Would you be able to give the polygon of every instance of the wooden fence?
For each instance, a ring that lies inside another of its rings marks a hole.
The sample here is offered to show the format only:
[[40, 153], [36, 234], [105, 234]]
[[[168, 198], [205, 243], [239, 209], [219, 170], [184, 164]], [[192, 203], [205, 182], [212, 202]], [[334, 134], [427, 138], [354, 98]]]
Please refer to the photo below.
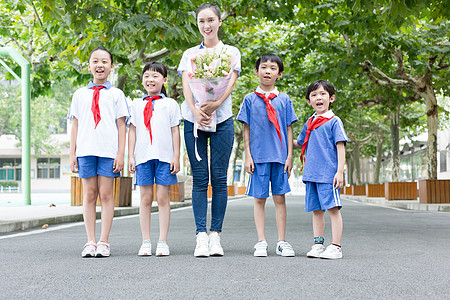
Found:
[[419, 203], [450, 203], [450, 180], [419, 180]]
[[386, 200], [416, 200], [417, 198], [417, 183], [415, 182], [386, 182], [385, 185], [385, 196]]
[[367, 197], [384, 197], [385, 195], [385, 188], [384, 184], [367, 184], [366, 187], [366, 193]]
[[352, 195], [358, 196], [365, 195], [366, 195], [366, 191], [364, 190], [366, 190], [365, 186], [361, 185], [355, 185], [353, 186], [352, 187]]

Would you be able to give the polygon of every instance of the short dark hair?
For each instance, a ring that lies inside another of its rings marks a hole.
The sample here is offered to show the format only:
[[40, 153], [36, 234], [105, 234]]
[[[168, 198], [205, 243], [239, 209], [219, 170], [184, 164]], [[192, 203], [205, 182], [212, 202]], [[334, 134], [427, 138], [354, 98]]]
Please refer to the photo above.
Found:
[[268, 53], [270, 54], [264, 54], [256, 61], [256, 65], [255, 66], [257, 71], [259, 68], [260, 64], [265, 62], [268, 61], [276, 62], [279, 68], [279, 73], [282, 73], [284, 70], [284, 65], [282, 60], [278, 55], [272, 54]]
[[[151, 63], [147, 63], [144, 67], [142, 73], [143, 74], [148, 70], [160, 73], [165, 79], [167, 76], [167, 69], [165, 65], [159, 62], [149, 62]], [[163, 85], [161, 89], [161, 93], [163, 93], [166, 97], [167, 95], [167, 93], [165, 88], [164, 85]]]
[[112, 54], [109, 50], [102, 46], [99, 46], [97, 47], [93, 50], [90, 52], [89, 56], [88, 61], [90, 61], [90, 59], [93, 53], [98, 50], [102, 50], [107, 52], [110, 56], [111, 62], [112, 65], [113, 63], [113, 58]]
[[210, 8], [213, 9], [213, 10], [220, 20], [221, 18], [221, 13], [220, 9], [216, 4], [212, 3], [204, 3], [198, 7], [196, 11], [196, 19], [198, 19], [198, 15], [202, 10]]
[[306, 94], [306, 99], [309, 100], [310, 100], [310, 93], [316, 90], [321, 86], [328, 92], [330, 97], [334, 95], [335, 93], [335, 89], [333, 85], [328, 81], [324, 80], [316, 80], [308, 86]]

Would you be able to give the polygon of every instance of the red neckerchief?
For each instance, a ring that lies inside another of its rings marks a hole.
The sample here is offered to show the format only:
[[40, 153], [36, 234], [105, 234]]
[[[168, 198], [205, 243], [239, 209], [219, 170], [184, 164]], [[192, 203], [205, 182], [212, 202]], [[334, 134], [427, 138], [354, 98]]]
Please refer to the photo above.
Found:
[[145, 107], [143, 112], [144, 118], [144, 123], [149, 132], [151, 144], [152, 144], [152, 138], [151, 121], [150, 123], [153, 113], [153, 100], [157, 100], [162, 98], [162, 97], [158, 95], [154, 95], [156, 96], [148, 97], [148, 96], [144, 98], [144, 100], [148, 100], [148, 102]]
[[307, 123], [307, 128], [306, 135], [304, 141], [302, 145], [302, 149], [300, 157], [301, 162], [302, 166], [301, 170], [303, 170], [303, 165], [305, 161], [305, 153], [309, 138], [311, 131], [319, 127], [330, 120], [335, 116], [333, 115], [332, 117], [328, 118], [321, 116], [319, 116], [313, 119], [313, 117], [309, 118], [308, 122]]
[[261, 98], [262, 98], [266, 105], [266, 109], [269, 121], [274, 125], [279, 138], [281, 143], [281, 149], [283, 148], [281, 136], [281, 130], [278, 121], [276, 112], [269, 100], [273, 99], [273, 98], [277, 97], [277, 95], [271, 92], [267, 98], [266, 95], [267, 94], [259, 93], [255, 91], [254, 93], [260, 97]]
[[99, 105], [99, 91], [104, 88], [106, 87], [104, 86], [100, 85], [98, 86], [94, 86], [90, 88], [94, 90], [92, 103], [91, 110], [93, 114], [95, 124], [95, 128], [96, 128], [101, 119]]

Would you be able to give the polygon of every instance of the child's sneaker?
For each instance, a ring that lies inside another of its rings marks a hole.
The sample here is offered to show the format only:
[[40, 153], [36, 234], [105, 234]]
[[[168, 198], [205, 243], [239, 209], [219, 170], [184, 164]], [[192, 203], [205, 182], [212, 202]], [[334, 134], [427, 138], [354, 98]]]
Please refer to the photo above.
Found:
[[314, 258], [319, 258], [319, 256], [323, 251], [324, 253], [325, 247], [322, 245], [324, 244], [314, 244], [311, 248], [311, 250], [307, 253], [307, 257]]
[[208, 241], [209, 240], [208, 236], [206, 232], [200, 232], [197, 234], [196, 243], [196, 247], [194, 252], [194, 256], [197, 257], [207, 257], [209, 256], [209, 252]]
[[151, 241], [149, 240], [144, 240], [144, 242], [142, 244], [138, 253], [138, 256], [151, 256], [152, 254], [151, 249], [152, 249], [151, 245]]
[[104, 243], [106, 242], [99, 241], [97, 244], [96, 257], [109, 257], [110, 255], [110, 247], [109, 243]]
[[254, 249], [255, 249], [254, 254], [255, 257], [267, 257], [267, 251], [268, 245], [266, 241], [259, 241], [259, 242], [255, 244]]
[[84, 245], [84, 248], [82, 252], [82, 257], [85, 258], [91, 257], [95, 257], [96, 253], [97, 246], [95, 242], [91, 241]]
[[291, 257], [295, 256], [295, 253], [292, 247], [288, 242], [284, 241], [278, 241], [276, 248], [276, 254], [285, 257]]
[[329, 259], [338, 259], [342, 258], [342, 248], [332, 244], [326, 248], [326, 250], [319, 255], [320, 258]]
[[223, 248], [221, 246], [220, 241], [220, 237], [218, 232], [211, 232], [209, 236], [209, 255], [212, 256], [223, 256], [224, 254]]
[[157, 244], [156, 251], [156, 256], [168, 256], [170, 254], [169, 247], [165, 241], [163, 240], [159, 240]]

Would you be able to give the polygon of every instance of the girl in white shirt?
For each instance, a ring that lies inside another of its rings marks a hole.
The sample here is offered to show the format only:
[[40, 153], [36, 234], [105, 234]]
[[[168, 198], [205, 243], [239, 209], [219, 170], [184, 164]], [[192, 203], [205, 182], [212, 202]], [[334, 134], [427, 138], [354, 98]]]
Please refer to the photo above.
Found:
[[[72, 172], [79, 174], [83, 184], [83, 215], [88, 241], [85, 245], [81, 257], [110, 257], [110, 247], [108, 239], [114, 214], [113, 184], [115, 177], [119, 177], [124, 165], [124, 157], [126, 133], [126, 120], [129, 116], [128, 106], [124, 94], [120, 89], [113, 87], [108, 80], [108, 76], [113, 67], [112, 53], [103, 47], [98, 47], [90, 53], [88, 67], [93, 76], [93, 80], [85, 87], [79, 89], [74, 93], [68, 117], [72, 122], [72, 126], [70, 142], [70, 164]], [[98, 244], [95, 236], [96, 202], [99, 196], [102, 205], [101, 218], [101, 234]]]
[[179, 106], [175, 100], [167, 97], [164, 85], [167, 81], [167, 69], [163, 64], [156, 62], [151, 62], [143, 68], [142, 83], [147, 93], [142, 98], [134, 100], [132, 106], [132, 115], [128, 138], [129, 168], [130, 173], [136, 173], [136, 185], [140, 186], [140, 223], [143, 243], [138, 253], [139, 256], [152, 256], [150, 233], [151, 210], [153, 199], [153, 186], [156, 182], [156, 197], [159, 209], [159, 216], [160, 234], [156, 249], [156, 256], [166, 256], [170, 254], [167, 238], [170, 220], [169, 186], [177, 183], [176, 173], [180, 171], [180, 142], [179, 127], [181, 116]]

